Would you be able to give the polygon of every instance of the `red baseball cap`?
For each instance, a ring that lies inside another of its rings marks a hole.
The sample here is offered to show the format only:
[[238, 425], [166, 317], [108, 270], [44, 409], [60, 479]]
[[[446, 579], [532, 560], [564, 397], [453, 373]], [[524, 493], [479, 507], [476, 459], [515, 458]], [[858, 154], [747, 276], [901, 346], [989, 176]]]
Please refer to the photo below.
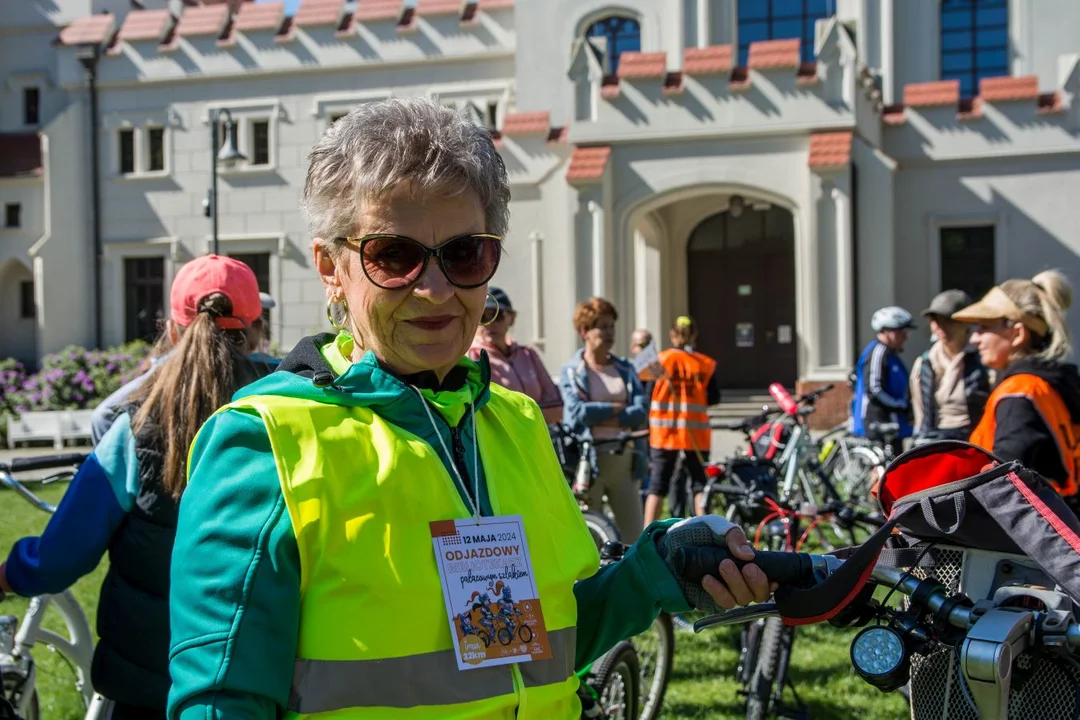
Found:
[[172, 284], [170, 300], [172, 320], [183, 327], [189, 325], [197, 318], [199, 303], [208, 296], [219, 292], [231, 301], [233, 316], [216, 318], [217, 325], [223, 329], [242, 329], [250, 326], [262, 313], [262, 305], [257, 280], [252, 270], [244, 263], [231, 258], [214, 255], [200, 257], [185, 264], [176, 275]]

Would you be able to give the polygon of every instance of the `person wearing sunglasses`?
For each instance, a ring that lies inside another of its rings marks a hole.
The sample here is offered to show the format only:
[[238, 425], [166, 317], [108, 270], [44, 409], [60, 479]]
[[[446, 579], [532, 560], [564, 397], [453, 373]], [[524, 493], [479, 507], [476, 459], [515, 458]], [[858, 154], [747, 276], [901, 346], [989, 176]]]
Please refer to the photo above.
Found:
[[[581, 713], [574, 673], [620, 640], [646, 630], [661, 609], [712, 608], [765, 599], [768, 580], [752, 562], [739, 571], [729, 559], [701, 584], [679, 579], [671, 568], [678, 549], [691, 544], [726, 545], [738, 558], [753, 559], [744, 535], [719, 518], [659, 523], [618, 562], [600, 570], [599, 556], [559, 466], [542, 412], [534, 400], [490, 382], [489, 356], [466, 357], [488, 297], [487, 284], [498, 268], [509, 218], [509, 179], [487, 129], [429, 98], [395, 98], [361, 105], [331, 126], [311, 151], [301, 203], [313, 243], [313, 265], [326, 292], [328, 319], [337, 331], [300, 340], [276, 372], [241, 391], [203, 426], [191, 447], [189, 490], [181, 507], [171, 583], [171, 718], [269, 718], [325, 713], [334, 717], [576, 720]], [[510, 596], [522, 613], [510, 628], [495, 602]], [[509, 642], [493, 639], [483, 621]], [[512, 590], [496, 596], [496, 580]]]
[[539, 356], [532, 348], [515, 343], [508, 334], [516, 319], [516, 313], [506, 292], [499, 288], [491, 287], [468, 357], [479, 363], [482, 353], [486, 352], [491, 369], [491, 381], [511, 390], [523, 393], [537, 402], [548, 425], [560, 422], [562, 417], [563, 404], [561, 395]]
[[953, 314], [951, 319], [976, 325], [971, 341], [978, 349], [982, 363], [996, 372], [996, 385], [991, 393], [981, 420], [971, 434], [970, 442], [991, 451], [1002, 460], [1016, 460], [1046, 478], [1076, 509], [1080, 484], [1080, 379], [1076, 365], [1065, 362], [1073, 350], [1064, 314], [1072, 302], [1072, 291], [1067, 279], [1059, 271], [1040, 272], [1034, 279], [1011, 279], [992, 289], [979, 301]]

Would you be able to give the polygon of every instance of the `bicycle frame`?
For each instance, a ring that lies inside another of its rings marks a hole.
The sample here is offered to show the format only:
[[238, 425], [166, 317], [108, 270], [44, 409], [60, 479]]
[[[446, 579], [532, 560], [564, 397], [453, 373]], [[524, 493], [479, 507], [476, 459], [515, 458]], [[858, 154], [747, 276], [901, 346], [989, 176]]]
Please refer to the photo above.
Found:
[[[54, 648], [70, 662], [76, 674], [76, 685], [88, 706], [94, 694], [90, 679], [90, 671], [93, 654], [93, 635], [87, 617], [69, 589], [59, 594], [35, 597], [30, 600], [28, 609], [16, 633], [13, 654], [16, 658], [30, 658], [33, 645], [43, 644]], [[47, 609], [54, 603], [68, 630], [68, 638], [44, 628], [42, 624]]]

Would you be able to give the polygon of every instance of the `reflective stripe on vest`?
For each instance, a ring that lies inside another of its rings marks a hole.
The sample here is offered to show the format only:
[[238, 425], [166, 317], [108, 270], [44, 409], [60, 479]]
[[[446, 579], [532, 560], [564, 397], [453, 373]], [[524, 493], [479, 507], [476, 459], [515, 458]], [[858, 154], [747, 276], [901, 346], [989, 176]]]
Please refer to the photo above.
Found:
[[996, 430], [996, 409], [998, 402], [1009, 397], [1024, 397], [1033, 403], [1055, 439], [1067, 476], [1063, 478], [1046, 478], [1062, 496], [1075, 495], [1080, 487], [1080, 442], [1070, 412], [1059, 394], [1046, 380], [1035, 375], [1022, 373], [1008, 377], [997, 386], [991, 394], [981, 420], [971, 435], [969, 442], [992, 452]]
[[[428, 684], [425, 689], [439, 694], [424, 697], [425, 705], [451, 705], [480, 701], [495, 695], [508, 695], [514, 692], [512, 675], [503, 667], [458, 671], [454, 650], [445, 650], [426, 654], [378, 660], [298, 660], [295, 665], [288, 709], [304, 714], [331, 712], [354, 707], [375, 705], [380, 707], [411, 708], [417, 704], [415, 679], [427, 677], [442, 678], [446, 681], [435, 686]], [[575, 658], [576, 628], [570, 628], [549, 633], [554, 661], [523, 663], [520, 668], [525, 688], [561, 683], [574, 673], [573, 666], [559, 660]]]
[[427, 444], [365, 408], [335, 406], [302, 399], [271, 396], [247, 397], [229, 406], [256, 409], [266, 425], [299, 552], [301, 568], [300, 627], [289, 716], [334, 711], [333, 718], [394, 718], [398, 720], [504, 720], [577, 719], [580, 709], [573, 672], [577, 611], [573, 585], [599, 568], [599, 556], [556, 459], [542, 415], [532, 400], [493, 385], [489, 401], [476, 415], [479, 449], [490, 499], [496, 514], [522, 515], [536, 581], [554, 656], [549, 660], [459, 672], [430, 536], [429, 521], [471, 516], [438, 454]]
[[665, 373], [656, 383], [649, 412], [650, 445], [657, 449], [708, 451], [711, 443], [711, 430], [708, 414], [708, 385], [716, 366], [715, 360], [699, 353], [670, 349], [659, 354], [659, 361]]

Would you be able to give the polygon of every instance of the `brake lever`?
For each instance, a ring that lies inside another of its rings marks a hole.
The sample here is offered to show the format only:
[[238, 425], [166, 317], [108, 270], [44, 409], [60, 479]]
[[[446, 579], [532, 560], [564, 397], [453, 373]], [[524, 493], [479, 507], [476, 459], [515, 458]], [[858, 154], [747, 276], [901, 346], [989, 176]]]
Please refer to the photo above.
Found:
[[742, 624], [763, 618], [777, 616], [779, 613], [776, 603], [770, 602], [731, 610], [721, 613], [708, 616], [695, 622], [693, 626], [694, 632], [698, 633], [710, 627]]

